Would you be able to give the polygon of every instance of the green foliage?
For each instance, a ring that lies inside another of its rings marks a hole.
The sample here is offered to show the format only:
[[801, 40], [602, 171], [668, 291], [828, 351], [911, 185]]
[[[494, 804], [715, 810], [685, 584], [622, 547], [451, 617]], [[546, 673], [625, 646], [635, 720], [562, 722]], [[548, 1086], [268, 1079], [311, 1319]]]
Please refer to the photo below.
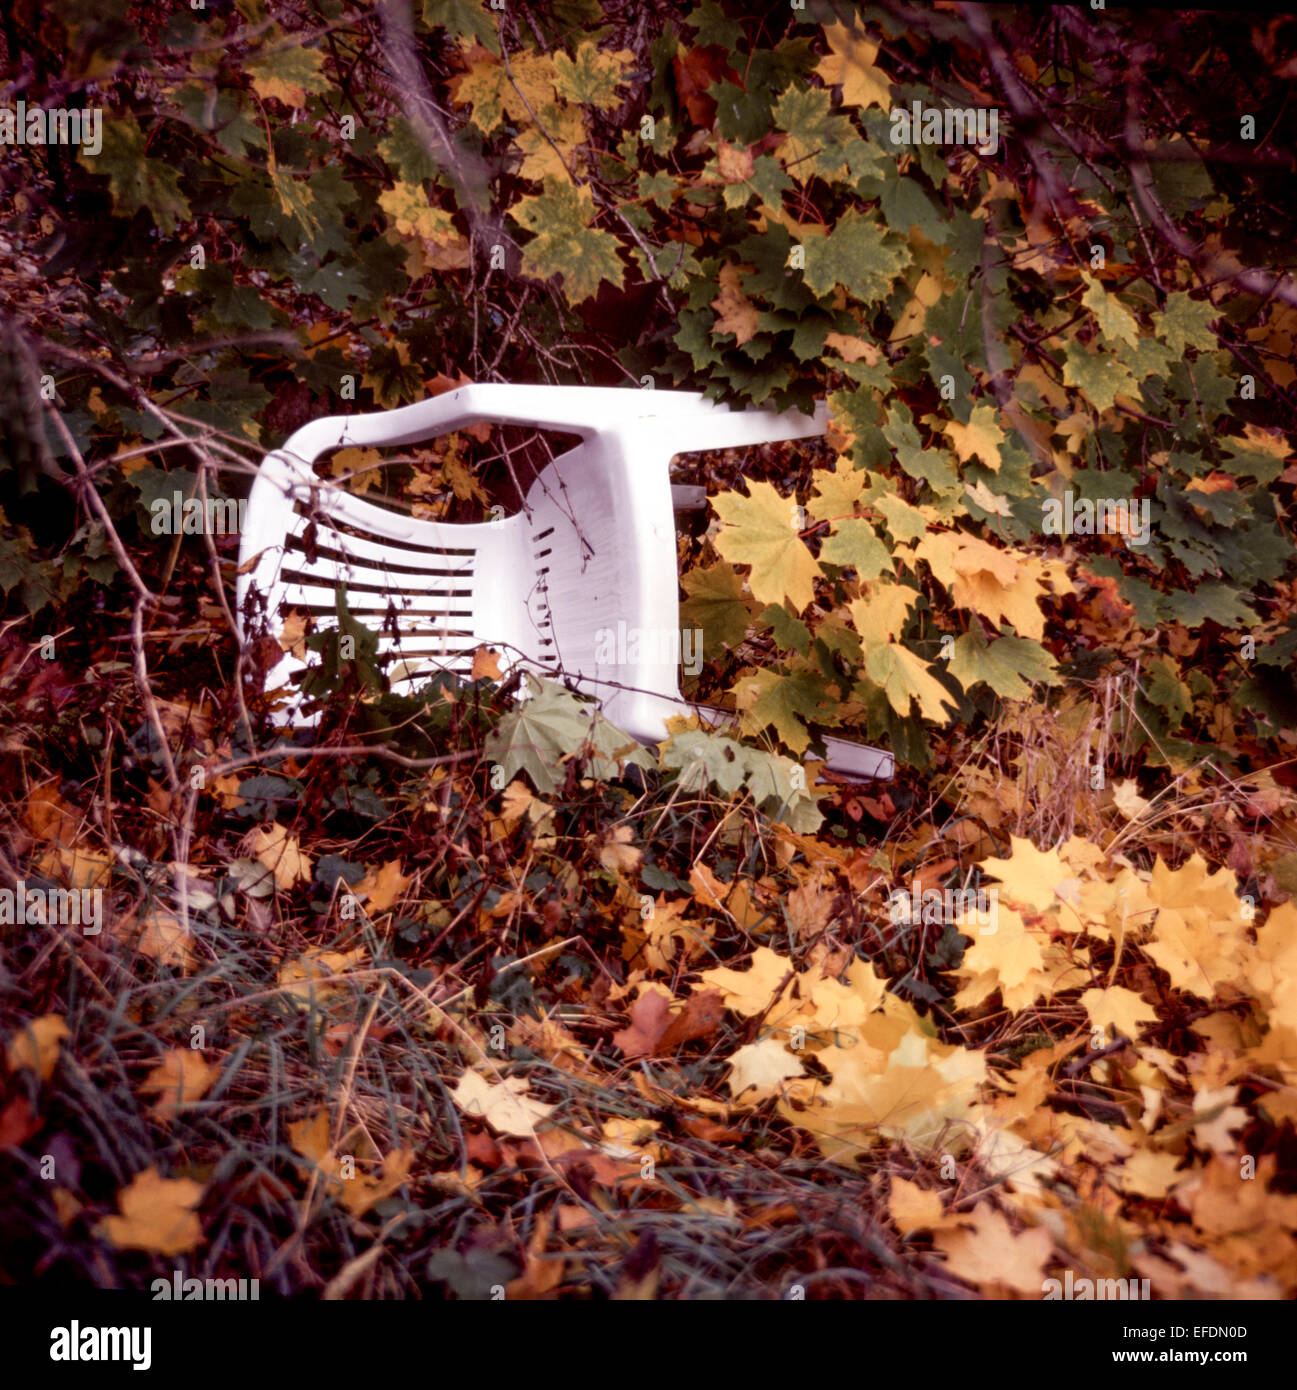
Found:
[[[426, 0], [414, 9], [416, 57], [446, 129], [431, 131], [376, 57], [378, 16], [319, 0], [290, 32], [255, 4], [220, 19], [181, 13], [161, 35], [137, 31], [127, 10], [63, 0], [59, 19], [104, 112], [102, 149], [62, 163], [74, 197], [103, 209], [91, 230], [70, 225], [52, 270], [100, 287], [52, 335], [124, 361], [152, 357], [138, 377], [153, 402], [253, 456], [314, 414], [392, 407], [424, 397], [432, 377], [618, 381], [617, 367], [739, 403], [830, 408], [839, 462], [714, 498], [720, 523], [683, 577], [682, 621], [702, 628], [710, 672], [751, 732], [771, 730], [796, 752], [818, 724], [864, 729], [922, 757], [928, 728], [1043, 691], [1079, 662], [1092, 674], [1200, 641], [1215, 644], [1211, 683], [1179, 716], [1189, 734], [1204, 733], [1224, 695], [1258, 736], [1270, 737], [1269, 698], [1223, 659], [1249, 631], [1271, 646], [1268, 620], [1291, 584], [1292, 304], [1241, 273], [1258, 261], [1229, 162], [1198, 157], [1219, 138], [1211, 101], [1140, 106], [1142, 159], [1129, 167], [1107, 128], [1098, 69], [1073, 68], [1020, 16], [995, 19], [1032, 58], [1020, 75], [1051, 120], [1014, 138], [1031, 159], [965, 147], [893, 143], [890, 104], [948, 105], [950, 84], [986, 67], [979, 36], [954, 12], [903, 31], [873, 9], [836, 21], [802, 10], [776, 43], [760, 19], [709, 0], [645, 37], [591, 0], [564, 0], [525, 22], [466, 0]], [[131, 475], [111, 460], [162, 435], [160, 420], [92, 373], [53, 364], [60, 409], [115, 506], [191, 486], [192, 459], [152, 456]], [[63, 550], [11, 507], [0, 533], [0, 589], [30, 609], [53, 601], [78, 573], [109, 582], [117, 572], [101, 532], [82, 529]], [[1148, 535], [1046, 528], [1046, 505], [1066, 497], [1148, 508]], [[956, 56], [950, 74], [929, 40], [939, 31]]]

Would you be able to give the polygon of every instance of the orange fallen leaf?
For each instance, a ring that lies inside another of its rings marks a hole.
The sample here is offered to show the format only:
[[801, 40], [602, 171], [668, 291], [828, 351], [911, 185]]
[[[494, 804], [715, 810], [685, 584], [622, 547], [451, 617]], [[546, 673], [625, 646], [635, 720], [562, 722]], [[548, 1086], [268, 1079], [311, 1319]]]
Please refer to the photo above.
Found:
[[162, 1255], [174, 1255], [194, 1250], [205, 1239], [196, 1209], [203, 1195], [203, 1185], [190, 1179], [163, 1179], [154, 1166], [136, 1175], [130, 1184], [118, 1192], [119, 1215], [106, 1217], [95, 1230], [121, 1249], [138, 1249]]
[[63, 1017], [55, 1014], [47, 1014], [26, 1024], [8, 1043], [7, 1062], [10, 1072], [25, 1067], [37, 1072], [43, 1082], [50, 1081], [59, 1056], [60, 1043], [70, 1032]]

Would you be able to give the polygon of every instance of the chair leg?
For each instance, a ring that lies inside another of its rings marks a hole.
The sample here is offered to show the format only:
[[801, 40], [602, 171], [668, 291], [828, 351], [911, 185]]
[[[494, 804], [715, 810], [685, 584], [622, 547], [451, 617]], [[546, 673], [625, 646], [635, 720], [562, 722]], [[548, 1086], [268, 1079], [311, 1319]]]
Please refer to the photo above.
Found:
[[[823, 735], [826, 756], [824, 765], [831, 774], [854, 780], [892, 780], [895, 775], [895, 763], [893, 754], [865, 744], [828, 735]], [[682, 713], [696, 713], [701, 720], [718, 728], [733, 722], [733, 714], [729, 711], [709, 705], [695, 705], [681, 701]], [[802, 761], [819, 761], [812, 755], [807, 753]]]
[[707, 505], [706, 487], [681, 484], [672, 484], [671, 489], [672, 507], [675, 512], [688, 512], [705, 510]]

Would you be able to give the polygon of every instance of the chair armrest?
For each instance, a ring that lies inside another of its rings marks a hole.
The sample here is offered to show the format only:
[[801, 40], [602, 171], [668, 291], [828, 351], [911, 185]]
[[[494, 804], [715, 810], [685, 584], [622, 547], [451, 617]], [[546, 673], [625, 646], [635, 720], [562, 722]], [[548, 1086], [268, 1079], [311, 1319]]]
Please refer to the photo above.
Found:
[[728, 410], [697, 393], [599, 387], [518, 385], [487, 383], [469, 385], [396, 410], [357, 415], [327, 417], [309, 422], [290, 437], [278, 452], [309, 464], [333, 448], [413, 444], [481, 421], [556, 429], [586, 437], [601, 433], [634, 434], [652, 426], [669, 453], [737, 446], [824, 434], [827, 412], [822, 402], [813, 415], [763, 410]]

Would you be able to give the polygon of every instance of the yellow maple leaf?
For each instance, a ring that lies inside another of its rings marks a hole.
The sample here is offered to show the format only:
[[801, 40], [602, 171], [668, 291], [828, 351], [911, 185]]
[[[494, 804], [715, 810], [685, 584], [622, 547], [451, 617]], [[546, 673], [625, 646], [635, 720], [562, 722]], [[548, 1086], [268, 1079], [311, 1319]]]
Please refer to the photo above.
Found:
[[910, 714], [911, 700], [916, 701], [923, 719], [944, 725], [957, 708], [956, 698], [932, 673], [934, 668], [915, 653], [895, 641], [870, 648], [866, 656], [866, 670], [870, 678], [883, 688], [893, 709], [904, 717]]
[[918, 1229], [936, 1229], [943, 1223], [944, 1217], [941, 1197], [937, 1192], [924, 1190], [915, 1183], [893, 1175], [890, 1180], [890, 1193], [888, 1203], [889, 1214], [903, 1237]]
[[476, 1071], [467, 1070], [450, 1096], [466, 1115], [482, 1117], [498, 1133], [520, 1137], [534, 1137], [538, 1124], [555, 1109], [554, 1105], [541, 1102], [528, 1094], [527, 1082], [521, 1078], [508, 1077], [494, 1084]]
[[817, 74], [826, 85], [841, 85], [844, 104], [865, 108], [876, 106], [885, 112], [891, 109], [890, 79], [876, 64], [879, 46], [869, 41], [859, 29], [841, 23], [823, 26], [823, 32], [831, 53], [820, 61], [816, 69]]
[[306, 1005], [313, 997], [318, 1001], [338, 992], [344, 986], [337, 977], [345, 975], [352, 967], [361, 963], [367, 955], [363, 947], [349, 952], [331, 951], [317, 948], [309, 951], [299, 958], [287, 962], [278, 969], [277, 980], [287, 994]]
[[983, 1287], [1002, 1285], [1015, 1292], [1037, 1298], [1044, 1292], [1044, 1271], [1051, 1254], [1053, 1241], [1044, 1228], [1031, 1228], [1015, 1234], [1006, 1218], [987, 1200], [973, 1210], [970, 1225], [937, 1232], [933, 1237], [935, 1245], [945, 1253], [948, 1268], [959, 1277]]
[[1195, 1094], [1193, 1106], [1194, 1135], [1197, 1142], [1217, 1153], [1233, 1154], [1237, 1146], [1231, 1132], [1248, 1124], [1252, 1117], [1246, 1110], [1231, 1103], [1237, 1098], [1238, 1086], [1225, 1086], [1218, 1088], [1204, 1088]]
[[903, 584], [873, 584], [865, 597], [852, 601], [848, 607], [856, 630], [868, 645], [890, 642], [901, 633], [919, 596], [918, 591]]
[[981, 864], [982, 871], [1003, 884], [1002, 895], [1033, 911], [1040, 912], [1056, 905], [1058, 886], [1071, 878], [1069, 867], [1063, 862], [1057, 849], [1041, 852], [1030, 840], [1010, 835], [1011, 853], [1009, 859], [987, 858]]
[[1247, 982], [1270, 1010], [1271, 1024], [1297, 1030], [1297, 905], [1290, 901], [1272, 910], [1264, 926], [1256, 931], [1256, 954], [1248, 963]]
[[184, 1253], [195, 1249], [204, 1239], [196, 1209], [203, 1195], [203, 1184], [189, 1179], [163, 1179], [154, 1166], [137, 1174], [130, 1184], [118, 1192], [119, 1215], [107, 1216], [96, 1229], [119, 1249], [136, 1249], [167, 1256]]
[[142, 1092], [156, 1091], [160, 1095], [150, 1111], [160, 1119], [171, 1119], [183, 1108], [202, 1097], [210, 1087], [218, 1072], [206, 1062], [201, 1052], [186, 1048], [173, 1048], [164, 1053], [162, 1060], [149, 1074], [141, 1086]]
[[65, 1019], [58, 1014], [47, 1014], [27, 1022], [11, 1039], [7, 1049], [7, 1067], [12, 1072], [24, 1067], [35, 1071], [43, 1082], [50, 1080], [58, 1060], [61, 1041], [70, 1035]]
[[1151, 802], [1139, 795], [1137, 784], [1133, 779], [1123, 779], [1114, 783], [1112, 789], [1112, 800], [1114, 805], [1126, 820], [1135, 820], [1147, 810]]
[[579, 110], [552, 104], [538, 109], [539, 124], [523, 124], [513, 140], [523, 157], [519, 172], [523, 178], [542, 183], [548, 178], [570, 183], [581, 158], [580, 148], [585, 138], [585, 126]]
[[1177, 1170], [1181, 1159], [1179, 1155], [1140, 1148], [1118, 1167], [1110, 1167], [1105, 1175], [1110, 1183], [1122, 1190], [1158, 1200], [1165, 1198], [1173, 1187], [1188, 1175]]
[[1046, 592], [1045, 577], [1053, 578], [1053, 572], [1043, 560], [1026, 552], [1002, 549], [962, 532], [928, 533], [914, 547], [915, 558], [925, 560], [938, 580], [950, 590], [954, 603], [977, 612], [998, 624], [1006, 619], [1013, 623], [1019, 635], [1041, 639], [1044, 634], [1044, 614], [1037, 601]]
[[[358, 494], [365, 493], [378, 482], [383, 458], [381, 450], [350, 447], [339, 450], [330, 458], [330, 473], [335, 478], [345, 479], [350, 490]], [[294, 655], [304, 658], [304, 651], [294, 651]]]
[[398, 234], [436, 243], [450, 243], [458, 234], [450, 214], [430, 203], [428, 195], [421, 185], [398, 180], [393, 189], [384, 191], [379, 197], [379, 205], [389, 217]]
[[782, 1040], [773, 1034], [760, 1041], [742, 1046], [730, 1057], [727, 1084], [735, 1099], [742, 1097], [751, 1103], [758, 1103], [782, 1091], [784, 1081], [804, 1075], [802, 1064], [788, 1052]]
[[993, 972], [1001, 988], [1023, 984], [1030, 974], [1045, 968], [1044, 934], [1029, 927], [1018, 913], [1001, 902], [997, 906], [994, 932], [977, 934], [966, 952], [959, 973], [965, 976], [976, 976], [988, 971]]
[[750, 565], [749, 584], [755, 599], [765, 604], [789, 604], [797, 613], [803, 610], [814, 599], [814, 581], [821, 573], [819, 564], [800, 536], [800, 510], [794, 501], [784, 498], [769, 482], [748, 482], [749, 498], [733, 492], [719, 495], [712, 503], [723, 524], [714, 542], [719, 553], [732, 563]]
[[973, 408], [967, 425], [952, 420], [945, 427], [945, 432], [950, 439], [960, 461], [966, 463], [977, 457], [993, 471], [998, 472], [1001, 460], [1001, 449], [1006, 437], [998, 423], [995, 407], [985, 403], [980, 403]]
[[853, 363], [862, 359], [871, 367], [876, 365], [881, 358], [881, 350], [875, 345], [860, 337], [835, 333], [828, 333], [825, 340], [826, 346], [835, 350], [847, 361]]
[[301, 850], [297, 838], [277, 823], [255, 827], [244, 838], [243, 844], [245, 851], [272, 873], [279, 887], [285, 890], [291, 889], [299, 882], [309, 882], [311, 877], [311, 858]]
[[537, 114], [556, 103], [554, 61], [547, 55], [522, 51], [512, 54], [507, 74], [501, 60], [476, 43], [467, 53], [468, 70], [452, 78], [449, 86], [454, 104], [470, 106], [470, 119], [484, 134], [491, 134], [507, 114], [515, 125], [531, 123]]
[[362, 902], [369, 913], [374, 914], [386, 911], [393, 906], [412, 882], [412, 878], [402, 873], [399, 860], [395, 859], [384, 863], [380, 868], [368, 870], [364, 877], [350, 889], [351, 893]]
[[[797, 974], [791, 960], [763, 946], [753, 952], [750, 968], [745, 971], [737, 971], [727, 967], [720, 967], [701, 973], [702, 988], [720, 989], [726, 1007], [746, 1017], [759, 1015], [776, 1001], [776, 990], [780, 1000], [787, 1002], [791, 985]], [[774, 1009], [767, 1016], [768, 1024], [774, 1021]]]
[[1129, 1039], [1137, 1038], [1144, 1025], [1158, 1021], [1156, 1012], [1138, 993], [1119, 986], [1111, 986], [1106, 989], [1095, 988], [1087, 990], [1081, 995], [1080, 1002], [1086, 1010], [1092, 1024], [1104, 1031], [1105, 1037], [1110, 1037], [1114, 1030]]

